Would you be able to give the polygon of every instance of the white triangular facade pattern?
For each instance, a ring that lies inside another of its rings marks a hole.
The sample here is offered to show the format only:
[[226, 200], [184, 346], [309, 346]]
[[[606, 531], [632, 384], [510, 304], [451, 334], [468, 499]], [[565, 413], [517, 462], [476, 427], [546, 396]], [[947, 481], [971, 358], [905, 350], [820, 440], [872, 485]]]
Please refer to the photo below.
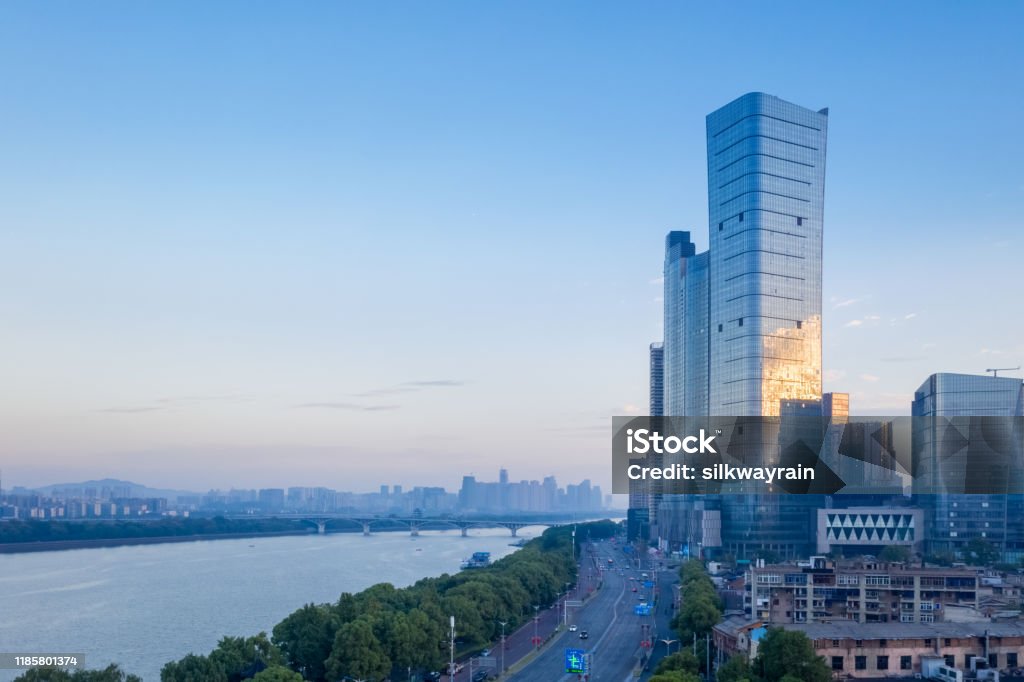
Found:
[[827, 514], [826, 536], [829, 541], [845, 544], [904, 544], [909, 545], [915, 542], [915, 523], [913, 514], [897, 513], [846, 513], [836, 512]]

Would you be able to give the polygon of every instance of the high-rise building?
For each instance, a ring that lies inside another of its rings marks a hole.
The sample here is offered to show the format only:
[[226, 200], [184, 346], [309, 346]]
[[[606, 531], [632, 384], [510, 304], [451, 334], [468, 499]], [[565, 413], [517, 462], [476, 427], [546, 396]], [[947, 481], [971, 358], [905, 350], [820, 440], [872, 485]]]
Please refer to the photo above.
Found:
[[[925, 511], [925, 550], [932, 553], [962, 555], [972, 540], [982, 539], [998, 548], [1006, 561], [1017, 561], [1024, 557], [1024, 500], [1021, 495], [969, 493], [973, 481], [981, 481], [989, 488], [993, 482], [1008, 482], [1011, 477], [1004, 462], [1019, 462], [1021, 455], [1020, 421], [983, 419], [987, 417], [1024, 417], [1024, 384], [1019, 378], [943, 373], [930, 375], [915, 393], [912, 408], [913, 417], [947, 417], [951, 420], [916, 419], [913, 430], [913, 443], [916, 503]], [[983, 448], [994, 448], [991, 453], [978, 452]], [[983, 458], [978, 454], [992, 454]]]
[[706, 117], [710, 243], [710, 319], [709, 406], [712, 415], [768, 416], [779, 415], [781, 400], [821, 400], [821, 322], [822, 242], [826, 143], [828, 110], [813, 111], [763, 93], [748, 93]]
[[[778, 416], [784, 411], [796, 414], [822, 414], [821, 366], [822, 248], [825, 164], [828, 110], [813, 111], [763, 93], [748, 93], [712, 113], [706, 118], [709, 214], [709, 250], [698, 254], [688, 232], [671, 232], [666, 239], [664, 345], [665, 411], [672, 416]], [[701, 518], [662, 525], [688, 529], [690, 540], [705, 547], [718, 540], [725, 551], [744, 557], [760, 547], [784, 556], [797, 556], [813, 550], [815, 513], [822, 500], [751, 495], [721, 497], [721, 540], [694, 536], [694, 529], [716, 527], [717, 521], [707, 515], [720, 506], [710, 499], [674, 501], [670, 514], [685, 514], [701, 502]], [[778, 434], [761, 429], [747, 430], [753, 448], [777, 448]]]
[[664, 416], [664, 355], [662, 343], [651, 343], [649, 350], [650, 355], [649, 394], [649, 415], [654, 416]]

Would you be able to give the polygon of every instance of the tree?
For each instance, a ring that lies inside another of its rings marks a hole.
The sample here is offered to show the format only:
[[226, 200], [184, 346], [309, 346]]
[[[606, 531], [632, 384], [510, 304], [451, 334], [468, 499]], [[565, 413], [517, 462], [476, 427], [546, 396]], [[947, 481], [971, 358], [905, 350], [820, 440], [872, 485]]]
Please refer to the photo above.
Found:
[[754, 676], [749, 664], [743, 656], [736, 655], [731, 657], [723, 664], [718, 669], [716, 675], [717, 682], [752, 682]]
[[165, 664], [161, 671], [161, 682], [228, 682], [227, 674], [222, 669], [207, 657], [190, 654], [178, 661]]
[[649, 682], [700, 682], [699, 676], [694, 673], [678, 670], [666, 672], [656, 674], [649, 679]]
[[660, 661], [655, 671], [655, 674], [677, 670], [694, 673], [699, 672], [699, 664], [697, 658], [689, 648], [684, 648], [675, 653], [665, 657]]
[[339, 679], [345, 676], [349, 676], [364, 680], [378, 681], [387, 677], [391, 670], [391, 662], [374, 633], [372, 625], [367, 617], [362, 617], [352, 622], [342, 625], [338, 631], [329, 657], [326, 662], [327, 675], [328, 679]]
[[325, 662], [330, 655], [339, 622], [333, 610], [325, 605], [307, 604], [287, 617], [273, 628], [273, 641], [280, 649], [286, 663], [294, 670], [302, 672], [308, 680], [323, 681], [326, 675]]
[[880, 560], [888, 562], [895, 562], [906, 563], [910, 558], [910, 552], [908, 548], [904, 546], [892, 545], [888, 545], [882, 549], [878, 556]]
[[252, 678], [253, 682], [303, 682], [303, 676], [283, 666], [275, 665], [264, 670], [258, 673]]
[[973, 565], [987, 566], [996, 562], [1000, 557], [1000, 552], [998, 548], [986, 539], [978, 537], [979, 538], [972, 538], [967, 544], [964, 551], [964, 557], [967, 562]]
[[811, 640], [803, 632], [789, 631], [778, 628], [769, 628], [767, 633], [758, 646], [758, 652], [752, 668], [759, 673], [762, 682], [781, 682], [788, 674], [803, 682], [830, 682], [832, 678], [831, 671], [823, 659], [815, 653]]
[[27, 671], [15, 679], [15, 682], [142, 682], [140, 677], [123, 672], [117, 665], [113, 664], [102, 670], [78, 670], [71, 672], [55, 668], [34, 668]]

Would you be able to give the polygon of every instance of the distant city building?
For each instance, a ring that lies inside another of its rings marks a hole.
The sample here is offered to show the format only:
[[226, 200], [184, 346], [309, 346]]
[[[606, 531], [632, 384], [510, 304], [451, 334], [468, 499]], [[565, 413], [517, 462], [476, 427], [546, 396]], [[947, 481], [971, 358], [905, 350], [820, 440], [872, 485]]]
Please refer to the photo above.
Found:
[[[1021, 495], [987, 494], [970, 494], [960, 489], [968, 479], [984, 481], [987, 486], [993, 481], [1009, 482], [1009, 471], [1003, 466], [981, 471], [990, 464], [977, 460], [968, 461], [964, 446], [969, 437], [973, 449], [983, 443], [999, 443], [1002, 448], [1016, 453], [1015, 461], [1019, 461], [1021, 434], [1013, 432], [1014, 423], [979, 418], [986, 417], [1024, 417], [1024, 385], [1019, 378], [943, 373], [930, 375], [915, 393], [911, 413], [916, 417], [951, 417], [951, 421], [916, 420], [913, 434], [913, 443], [916, 503], [925, 510], [926, 550], [932, 553], [947, 553], [962, 556], [969, 543], [979, 539], [992, 544], [1002, 553], [1004, 560], [1016, 562], [1024, 557], [1024, 499]], [[923, 485], [927, 492], [921, 495]]]
[[649, 415], [654, 416], [664, 416], [664, 351], [662, 343], [651, 343], [649, 350], [650, 356], [649, 395]]

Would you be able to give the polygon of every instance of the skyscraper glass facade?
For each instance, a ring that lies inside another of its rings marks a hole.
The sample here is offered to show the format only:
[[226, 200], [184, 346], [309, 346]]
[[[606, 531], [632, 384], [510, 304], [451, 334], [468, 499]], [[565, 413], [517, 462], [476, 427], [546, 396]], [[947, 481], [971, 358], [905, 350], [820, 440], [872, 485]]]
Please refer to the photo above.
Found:
[[[929, 491], [941, 490], [947, 478], [954, 484], [963, 482], [962, 468], [973, 463], [960, 461], [957, 452], [962, 443], [962, 434], [985, 441], [1020, 441], [1020, 433], [1003, 433], [1014, 428], [1010, 422], [976, 419], [983, 417], [1024, 417], [1024, 384], [1017, 378], [941, 373], [932, 375], [915, 391], [911, 414], [916, 417], [954, 417], [957, 428], [951, 429], [946, 422], [922, 420], [916, 422], [913, 433], [914, 471], [927, 485]], [[1006, 561], [1018, 561], [1024, 556], [1024, 497], [1017, 495], [966, 494], [947, 493], [943, 494], [915, 494], [915, 501], [925, 512], [925, 543], [927, 553], [962, 555], [972, 540], [984, 540], [998, 548]]]
[[664, 355], [662, 343], [651, 343], [649, 350], [650, 371], [649, 386], [649, 415], [654, 416], [664, 416]]
[[828, 110], [813, 111], [762, 93], [749, 93], [707, 116], [707, 145], [710, 235], [710, 321], [713, 329], [710, 346], [709, 407], [712, 415], [763, 416], [779, 415], [781, 400], [821, 399], [821, 295], [824, 182]]

